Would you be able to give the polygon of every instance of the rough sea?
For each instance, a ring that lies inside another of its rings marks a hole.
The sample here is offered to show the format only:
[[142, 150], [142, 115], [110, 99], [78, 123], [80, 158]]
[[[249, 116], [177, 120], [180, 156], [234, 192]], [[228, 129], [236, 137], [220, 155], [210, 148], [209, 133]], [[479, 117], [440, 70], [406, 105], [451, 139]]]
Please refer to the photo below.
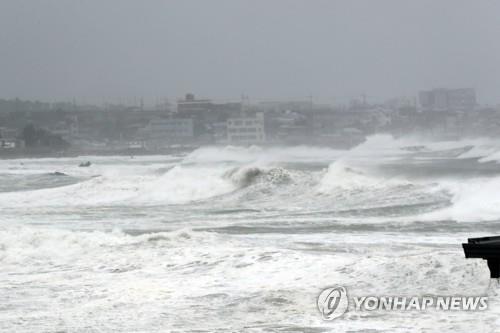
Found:
[[[183, 155], [56, 158], [0, 160], [0, 332], [472, 332], [497, 332], [500, 326], [500, 311], [497, 281], [490, 281], [486, 263], [479, 259], [465, 259], [461, 245], [467, 238], [500, 234], [500, 141], [482, 139], [442, 142], [375, 136], [349, 151], [303, 146], [274, 148], [252, 147], [205, 147]], [[417, 296], [432, 295], [489, 295], [488, 311], [351, 311], [332, 321], [323, 321], [315, 301], [325, 287], [343, 285], [351, 295]], [[78, 167], [84, 161], [91, 161], [91, 167]]]

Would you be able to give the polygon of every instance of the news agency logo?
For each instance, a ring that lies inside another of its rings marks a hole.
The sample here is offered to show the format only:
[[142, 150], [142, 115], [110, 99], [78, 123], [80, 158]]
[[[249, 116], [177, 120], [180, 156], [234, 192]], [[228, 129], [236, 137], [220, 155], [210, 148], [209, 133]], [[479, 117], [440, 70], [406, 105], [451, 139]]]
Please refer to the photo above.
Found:
[[365, 296], [348, 298], [346, 287], [338, 286], [325, 288], [319, 295], [317, 301], [317, 307], [324, 320], [333, 320], [341, 316], [348, 310], [350, 301], [352, 304], [351, 311], [423, 311], [430, 309], [441, 311], [483, 311], [488, 309], [488, 296], [426, 296], [422, 297], [414, 296]]
[[347, 292], [345, 288], [340, 286], [328, 288], [322, 291], [318, 297], [317, 304], [319, 310], [324, 320], [332, 320], [341, 316], [347, 311], [348, 305], [348, 299]]

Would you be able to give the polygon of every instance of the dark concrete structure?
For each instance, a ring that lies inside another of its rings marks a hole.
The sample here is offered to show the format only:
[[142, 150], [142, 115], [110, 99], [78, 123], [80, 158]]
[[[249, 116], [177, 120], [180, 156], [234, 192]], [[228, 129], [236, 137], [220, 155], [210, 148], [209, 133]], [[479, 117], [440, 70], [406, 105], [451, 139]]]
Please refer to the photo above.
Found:
[[500, 278], [500, 236], [492, 236], [494, 237], [473, 238], [469, 238], [467, 243], [462, 244], [466, 258], [481, 258], [487, 261], [488, 267], [490, 271], [490, 277], [496, 279]]

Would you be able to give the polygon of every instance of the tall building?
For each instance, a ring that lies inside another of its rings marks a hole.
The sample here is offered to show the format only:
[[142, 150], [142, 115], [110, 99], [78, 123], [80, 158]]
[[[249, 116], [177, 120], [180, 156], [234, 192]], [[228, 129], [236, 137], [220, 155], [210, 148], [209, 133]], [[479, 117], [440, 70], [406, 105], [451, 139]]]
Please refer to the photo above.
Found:
[[475, 90], [472, 88], [450, 89], [439, 88], [428, 91], [419, 91], [419, 98], [420, 106], [425, 110], [455, 110], [466, 111], [473, 110], [477, 103]]
[[477, 101], [476, 100], [476, 94], [474, 89], [468, 88], [461, 89], [454, 89], [448, 91], [448, 104], [450, 109], [454, 109], [469, 110], [473, 109], [476, 105]]

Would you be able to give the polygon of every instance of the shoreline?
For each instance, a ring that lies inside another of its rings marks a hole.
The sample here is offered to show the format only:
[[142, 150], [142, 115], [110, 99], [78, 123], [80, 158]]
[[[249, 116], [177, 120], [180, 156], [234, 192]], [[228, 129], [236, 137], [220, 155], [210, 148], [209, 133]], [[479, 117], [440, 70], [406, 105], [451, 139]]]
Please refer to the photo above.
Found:
[[[199, 145], [172, 147], [162, 149], [150, 150], [141, 148], [137, 149], [132, 148], [120, 149], [109, 149], [105, 150], [99, 149], [71, 149], [63, 151], [54, 151], [43, 149], [30, 150], [24, 149], [20, 150], [4, 151], [0, 150], [0, 160], [10, 159], [49, 158], [67, 158], [85, 156], [147, 156], [181, 154], [179, 153], [191, 152], [202, 147], [219, 146], [227, 147], [233, 145], [219, 145]], [[304, 144], [304, 146], [317, 147], [339, 150], [349, 150], [357, 145], [348, 146], [342, 145], [324, 145]], [[272, 147], [280, 147], [295, 146], [287, 144], [285, 145], [273, 144], [268, 144], [264, 145], [259, 145], [259, 147], [267, 148]]]
[[159, 155], [167, 155], [176, 154], [193, 151], [201, 147], [202, 146], [193, 146], [189, 147], [184, 147], [172, 148], [157, 150], [129, 149], [96, 150], [86, 149], [62, 151], [24, 151], [0, 152], [0, 160], [13, 159], [22, 159], [53, 158], [74, 158], [82, 156], [136, 156]]

